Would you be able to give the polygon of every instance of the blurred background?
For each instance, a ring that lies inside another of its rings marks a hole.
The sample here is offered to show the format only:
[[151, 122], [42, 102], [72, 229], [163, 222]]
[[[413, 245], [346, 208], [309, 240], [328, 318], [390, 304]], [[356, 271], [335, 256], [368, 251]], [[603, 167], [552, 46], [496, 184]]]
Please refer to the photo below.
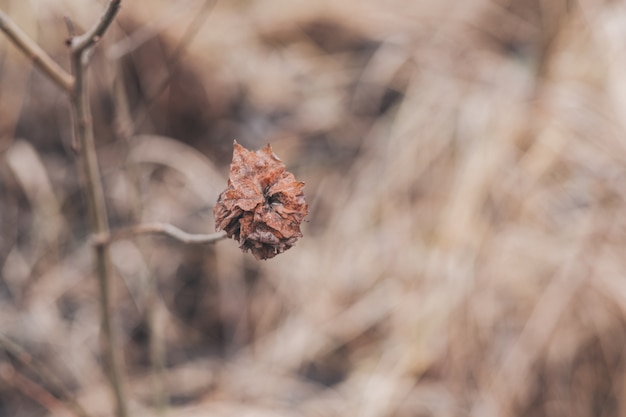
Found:
[[[311, 212], [296, 247], [273, 259], [259, 263], [230, 239], [211, 246], [186, 246], [163, 237], [144, 237], [116, 242], [112, 247], [115, 321], [125, 362], [124, 378], [132, 416], [515, 416], [616, 416], [626, 414], [626, 138], [626, 4], [619, 1], [582, 0], [398, 1], [352, 0], [178, 1], [154, 0], [147, 2], [124, 1], [117, 20], [95, 50], [90, 75], [95, 129], [112, 227], [164, 220], [195, 234], [213, 232], [212, 207], [226, 183], [234, 139], [254, 150], [268, 143], [302, 182]], [[0, 36], [0, 329], [35, 361], [44, 364], [93, 416], [112, 416], [113, 404], [102, 367], [97, 282], [92, 270], [85, 204], [78, 180], [67, 97]], [[104, 1], [0, 0], [0, 7], [64, 67], [68, 68], [66, 15], [79, 34], [97, 20]], [[0, 349], [0, 416], [72, 416], [60, 392]]]

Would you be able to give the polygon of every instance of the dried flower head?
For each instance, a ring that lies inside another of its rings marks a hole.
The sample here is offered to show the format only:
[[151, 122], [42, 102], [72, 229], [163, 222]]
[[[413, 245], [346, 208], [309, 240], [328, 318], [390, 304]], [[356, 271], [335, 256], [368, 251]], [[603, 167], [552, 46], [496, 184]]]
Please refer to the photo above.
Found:
[[303, 192], [304, 183], [297, 181], [292, 173], [287, 172], [285, 166], [273, 152], [269, 144], [264, 148], [256, 152], [247, 150], [235, 141], [233, 155], [227, 189], [221, 193], [214, 211], [217, 230], [224, 230], [228, 236], [238, 241], [244, 252], [250, 250], [257, 259], [269, 259], [292, 247], [301, 235], [300, 225], [308, 213], [308, 209]]

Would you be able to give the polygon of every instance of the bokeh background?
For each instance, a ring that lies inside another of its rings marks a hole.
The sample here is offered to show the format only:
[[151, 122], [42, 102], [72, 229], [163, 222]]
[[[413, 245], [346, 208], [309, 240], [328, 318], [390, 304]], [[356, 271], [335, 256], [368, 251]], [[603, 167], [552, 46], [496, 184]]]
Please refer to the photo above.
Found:
[[[90, 74], [95, 127], [112, 227], [121, 227], [143, 221], [165, 221], [197, 234], [213, 232], [212, 208], [226, 181], [234, 139], [255, 150], [269, 143], [299, 180], [304, 181], [311, 214], [296, 247], [273, 259], [260, 263], [229, 240], [210, 246], [186, 246], [163, 237], [142, 237], [113, 244], [115, 318], [125, 362], [125, 383], [133, 416], [438, 416], [616, 416], [626, 414], [626, 4], [621, 1], [579, 0], [392, 0], [124, 1], [117, 20], [95, 51]], [[0, 40], [0, 330], [39, 363], [44, 364], [93, 416], [112, 416], [112, 402], [102, 367], [96, 280], [93, 276], [85, 207], [72, 148], [68, 100], [2, 36]], [[103, 7], [103, 1], [0, 0], [0, 6], [67, 69], [65, 15], [78, 33], [93, 24]], [[0, 352], [0, 416], [72, 416], [57, 390], [10, 356]]]

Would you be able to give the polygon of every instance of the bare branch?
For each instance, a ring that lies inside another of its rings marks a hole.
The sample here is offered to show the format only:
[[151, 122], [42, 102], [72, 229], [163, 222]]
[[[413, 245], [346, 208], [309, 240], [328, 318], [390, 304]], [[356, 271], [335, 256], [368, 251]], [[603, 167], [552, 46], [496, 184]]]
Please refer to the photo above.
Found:
[[33, 359], [21, 346], [14, 342], [5, 335], [0, 333], [0, 349], [4, 350], [7, 354], [19, 362], [37, 376], [42, 383], [49, 389], [54, 390], [61, 398], [65, 402], [66, 406], [74, 412], [74, 414], [80, 417], [91, 417], [86, 411], [73, 397], [51, 370], [44, 365]]
[[[120, 7], [121, 0], [109, 0], [98, 23], [83, 35], [73, 38], [70, 42], [72, 71], [75, 80], [71, 98], [73, 129], [73, 145], [80, 151], [80, 163], [88, 205], [91, 231], [96, 234], [109, 234], [108, 218], [100, 170], [96, 150], [89, 100], [87, 78], [88, 55], [96, 43], [103, 35], [112, 22]], [[123, 387], [122, 376], [122, 356], [117, 344], [117, 337], [113, 327], [110, 287], [111, 275], [110, 255], [108, 244], [94, 247], [96, 268], [100, 293], [100, 306], [102, 317], [103, 348], [107, 362], [109, 379], [115, 399], [117, 417], [128, 417], [126, 393]]]
[[38, 45], [16, 24], [0, 9], [0, 30], [5, 33], [12, 43], [20, 49], [34, 64], [39, 69], [63, 90], [67, 93], [72, 93], [74, 82], [74, 78], [56, 62]]
[[112, 0], [108, 2], [107, 6], [102, 15], [99, 22], [88, 31], [82, 35], [72, 38], [71, 43], [71, 49], [73, 54], [79, 54], [91, 47], [99, 41], [113, 21], [121, 5], [121, 0]]
[[226, 232], [219, 232], [208, 234], [192, 234], [184, 231], [168, 223], [144, 223], [113, 231], [109, 234], [102, 234], [98, 235], [93, 239], [96, 246], [106, 245], [114, 241], [126, 239], [145, 234], [159, 234], [168, 236], [176, 240], [186, 244], [209, 244], [217, 242], [226, 238]]

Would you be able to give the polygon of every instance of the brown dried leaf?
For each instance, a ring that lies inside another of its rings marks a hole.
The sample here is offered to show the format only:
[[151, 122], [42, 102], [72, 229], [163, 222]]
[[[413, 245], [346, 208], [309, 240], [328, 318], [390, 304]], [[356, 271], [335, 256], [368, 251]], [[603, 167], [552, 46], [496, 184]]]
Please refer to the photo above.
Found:
[[300, 225], [308, 213], [308, 209], [303, 192], [304, 183], [296, 181], [294, 175], [286, 171], [284, 164], [273, 152], [270, 145], [256, 152], [247, 150], [235, 141], [233, 155], [227, 189], [221, 193], [214, 211], [217, 230], [225, 230], [228, 236], [237, 240], [244, 251], [250, 250], [257, 259], [269, 259], [293, 246], [301, 234]]

